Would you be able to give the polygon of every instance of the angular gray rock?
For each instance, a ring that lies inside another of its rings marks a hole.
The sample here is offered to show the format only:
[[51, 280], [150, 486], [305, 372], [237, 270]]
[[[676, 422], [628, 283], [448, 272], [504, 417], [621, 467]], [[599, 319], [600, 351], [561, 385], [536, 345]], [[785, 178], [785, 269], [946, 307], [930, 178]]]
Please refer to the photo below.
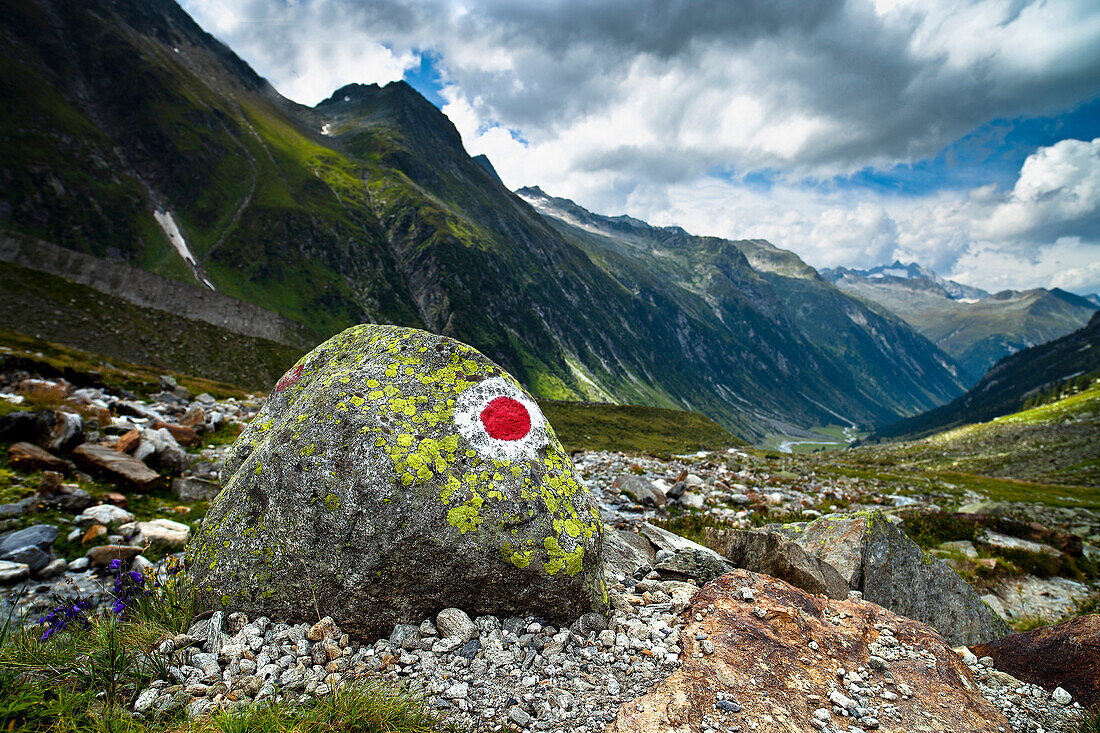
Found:
[[831, 564], [812, 554], [788, 538], [776, 532], [732, 529], [728, 530], [717, 530], [707, 527], [706, 532], [706, 545], [715, 550], [737, 567], [783, 580], [809, 593], [826, 595], [834, 599], [847, 599], [850, 585]]
[[133, 522], [136, 518], [133, 514], [117, 506], [110, 504], [100, 504], [86, 509], [74, 519], [74, 524], [78, 526], [97, 523], [110, 528]]
[[624, 530], [612, 529], [604, 531], [604, 549], [603, 553], [605, 565], [608, 569], [626, 576], [632, 576], [635, 572], [644, 567], [652, 568], [655, 561], [655, 550], [649, 540], [642, 535]]
[[449, 608], [440, 611], [435, 620], [436, 629], [440, 637], [445, 638], [458, 637], [465, 643], [478, 636], [478, 628], [465, 612], [456, 608]]
[[173, 491], [180, 500], [190, 501], [209, 500], [214, 498], [221, 489], [221, 485], [215, 481], [193, 476], [187, 476], [174, 479], [171, 485]]
[[664, 506], [666, 502], [665, 494], [650, 481], [640, 476], [629, 474], [621, 474], [613, 481], [612, 486], [617, 489], [623, 495], [640, 505], [655, 507]]
[[360, 325], [335, 336], [304, 357], [285, 376], [226, 456], [222, 490], [187, 550], [187, 563], [204, 606], [299, 621], [329, 614], [346, 632], [361, 636], [387, 635], [397, 622], [416, 622], [449, 606], [473, 613], [522, 613], [569, 620], [589, 611], [607, 609], [602, 566], [602, 525], [596, 505], [536, 404], [513, 378], [470, 346], [425, 332], [390, 326]]
[[132, 456], [114, 450], [107, 446], [90, 443], [84, 443], [74, 450], [73, 455], [81, 464], [95, 472], [105, 475], [114, 481], [143, 489], [149, 488], [160, 482], [160, 475]]
[[899, 614], [932, 626], [953, 646], [978, 644], [1000, 638], [1010, 633], [1007, 624], [982, 601], [978, 593], [944, 562], [926, 553], [883, 513], [878, 511], [825, 516], [810, 523], [767, 525], [763, 530], [781, 534], [834, 568], [851, 589], [861, 591], [864, 599]]
[[49, 550], [59, 535], [59, 530], [56, 526], [43, 524], [29, 527], [3, 535], [0, 539], [0, 559], [7, 559], [7, 554], [23, 547], [32, 546], [42, 550]]
[[10, 561], [27, 565], [31, 573], [37, 573], [50, 564], [53, 558], [50, 549], [53, 543], [58, 538], [59, 530], [52, 525], [37, 525], [4, 535], [0, 540], [0, 560]]

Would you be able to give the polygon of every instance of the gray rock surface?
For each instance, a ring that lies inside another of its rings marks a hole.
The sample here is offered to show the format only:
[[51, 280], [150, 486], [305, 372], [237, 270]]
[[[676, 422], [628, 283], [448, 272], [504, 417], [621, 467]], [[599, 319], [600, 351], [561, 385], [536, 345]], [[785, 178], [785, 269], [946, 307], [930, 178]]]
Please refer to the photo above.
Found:
[[812, 594], [824, 594], [834, 599], [847, 599], [850, 586], [833, 566], [777, 532], [755, 530], [717, 530], [706, 528], [706, 543], [737, 567], [781, 579]]
[[348, 632], [366, 636], [388, 634], [396, 622], [419, 620], [448, 606], [479, 613], [532, 612], [548, 618], [574, 617], [606, 607], [601, 555], [602, 525], [594, 502], [535, 403], [509, 375], [472, 348], [452, 340], [412, 329], [366, 325], [347, 329], [305, 356], [284, 378], [227, 455], [221, 491], [188, 549], [187, 562], [206, 606], [297, 620], [330, 615]]
[[7, 559], [7, 554], [23, 547], [32, 546], [42, 550], [48, 550], [56, 540], [60, 532], [55, 526], [41, 524], [6, 534], [0, 537], [0, 559]]
[[926, 623], [936, 629], [951, 645], [972, 645], [997, 639], [1009, 633], [1008, 625], [982, 601], [977, 592], [944, 562], [924, 552], [881, 512], [862, 512], [857, 514], [828, 515], [812, 522], [783, 525], [767, 525], [766, 529], [785, 535], [804, 549], [834, 567], [852, 590], [861, 591], [864, 599], [904, 616]]
[[665, 494], [650, 481], [640, 476], [629, 474], [621, 474], [614, 481], [612, 486], [617, 489], [624, 495], [638, 504], [653, 507], [665, 506], [666, 500]]
[[81, 526], [88, 524], [98, 523], [108, 527], [123, 525], [135, 521], [135, 515], [119, 507], [109, 504], [100, 504], [86, 509], [74, 519], [74, 524]]
[[215, 481], [194, 476], [175, 478], [171, 485], [176, 496], [182, 500], [187, 501], [209, 500], [214, 498], [221, 489], [221, 485]]
[[27, 565], [31, 573], [37, 573], [48, 566], [53, 559], [50, 549], [53, 543], [57, 539], [59, 532], [57, 528], [51, 525], [36, 525], [3, 536], [0, 540], [0, 560], [4, 560]]

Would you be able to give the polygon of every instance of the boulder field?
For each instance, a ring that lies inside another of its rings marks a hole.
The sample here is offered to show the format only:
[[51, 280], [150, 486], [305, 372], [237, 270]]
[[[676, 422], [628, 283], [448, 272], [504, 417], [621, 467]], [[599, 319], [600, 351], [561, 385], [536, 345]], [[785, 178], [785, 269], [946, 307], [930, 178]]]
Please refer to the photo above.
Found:
[[387, 636], [397, 623], [417, 621], [450, 606], [479, 614], [536, 613], [550, 619], [574, 619], [588, 611], [607, 611], [607, 597], [602, 570], [602, 525], [596, 504], [534, 401], [510, 375], [473, 348], [445, 337], [400, 327], [361, 324], [335, 336], [302, 358], [282, 379], [227, 455], [220, 491], [187, 552], [187, 563], [205, 607], [299, 621], [331, 616], [347, 633], [367, 637]]

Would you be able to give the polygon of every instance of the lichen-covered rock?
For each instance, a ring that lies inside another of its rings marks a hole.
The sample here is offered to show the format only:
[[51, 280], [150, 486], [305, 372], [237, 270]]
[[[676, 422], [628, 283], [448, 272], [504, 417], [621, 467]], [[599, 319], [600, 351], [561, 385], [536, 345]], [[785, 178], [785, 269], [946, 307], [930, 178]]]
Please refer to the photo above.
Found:
[[329, 615], [347, 632], [364, 636], [387, 635], [397, 622], [416, 622], [449, 606], [475, 613], [532, 613], [561, 620], [606, 607], [601, 554], [602, 527], [597, 508], [538, 407], [513, 378], [474, 349], [450, 339], [412, 329], [362, 324], [338, 334], [303, 358], [285, 376], [226, 457], [222, 489], [188, 549], [187, 563], [206, 606], [296, 620]]

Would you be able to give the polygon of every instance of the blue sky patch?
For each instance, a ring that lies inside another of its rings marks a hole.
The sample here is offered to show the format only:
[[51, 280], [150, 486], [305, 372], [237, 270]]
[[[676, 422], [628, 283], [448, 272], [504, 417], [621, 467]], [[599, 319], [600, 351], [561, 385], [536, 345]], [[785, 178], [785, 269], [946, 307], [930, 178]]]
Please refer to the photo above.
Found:
[[420, 60], [419, 67], [405, 71], [404, 77], [405, 81], [438, 108], [442, 108], [446, 101], [439, 95], [443, 86], [441, 70], [441, 58], [435, 51], [429, 50], [417, 50]]

